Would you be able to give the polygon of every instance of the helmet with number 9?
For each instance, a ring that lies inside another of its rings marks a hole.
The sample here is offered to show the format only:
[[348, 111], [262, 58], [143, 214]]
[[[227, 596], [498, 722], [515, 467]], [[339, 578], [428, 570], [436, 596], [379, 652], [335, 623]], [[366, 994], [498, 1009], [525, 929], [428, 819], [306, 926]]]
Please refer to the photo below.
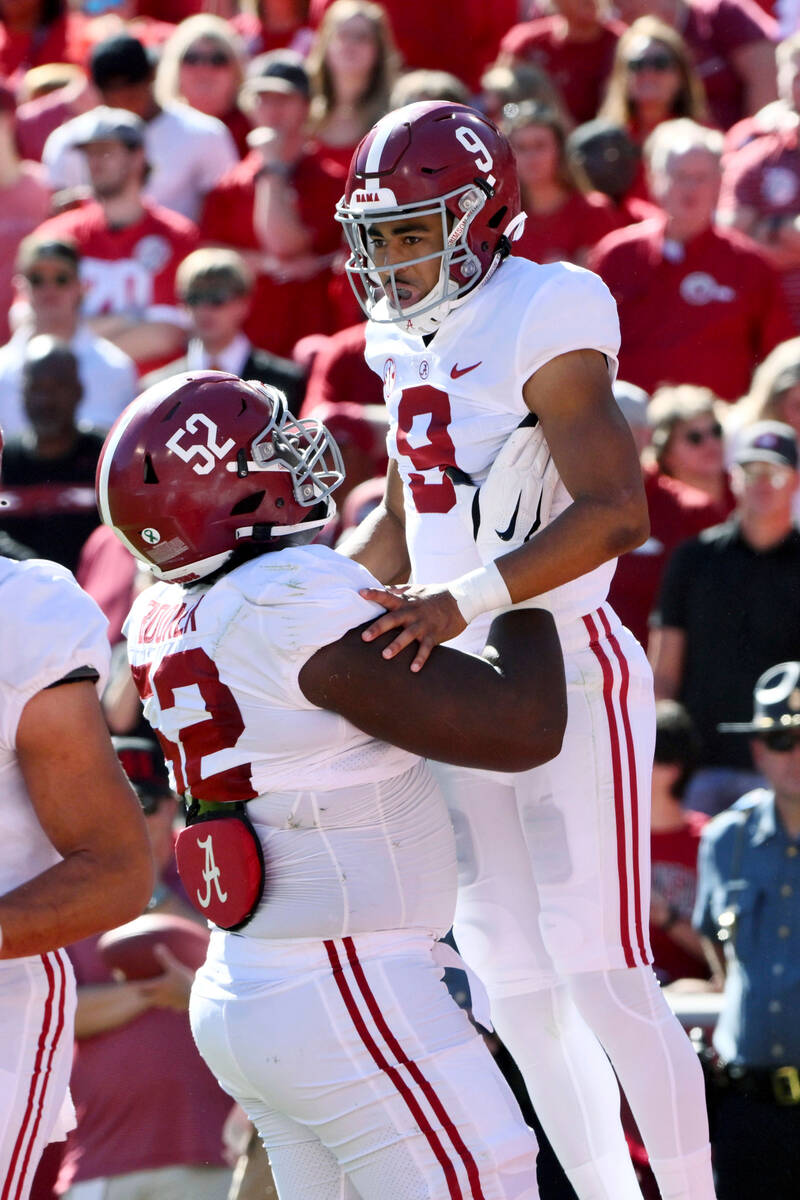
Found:
[[326, 429], [314, 419], [296, 420], [289, 414], [283, 394], [273, 388], [214, 370], [178, 374], [149, 388], [126, 408], [109, 432], [99, 458], [96, 477], [97, 502], [101, 516], [128, 549], [161, 579], [186, 583], [204, 577], [221, 568], [237, 548], [252, 544], [266, 551], [306, 540], [336, 512], [331, 493], [345, 478], [340, 451]]
[[[509, 142], [490, 120], [472, 108], [451, 102], [419, 102], [394, 110], [379, 120], [357, 147], [350, 166], [345, 193], [337, 206], [337, 219], [342, 223], [351, 253], [345, 269], [361, 306], [370, 318], [382, 323], [410, 322], [410, 327], [421, 333], [433, 332], [450, 311], [492, 274], [524, 227], [516, 163]], [[442, 223], [442, 251], [403, 263], [406, 267], [438, 256], [441, 260], [438, 282], [428, 294], [404, 310], [400, 304], [393, 267], [382, 267], [379, 277], [371, 250], [370, 227], [383, 222], [438, 214]]]

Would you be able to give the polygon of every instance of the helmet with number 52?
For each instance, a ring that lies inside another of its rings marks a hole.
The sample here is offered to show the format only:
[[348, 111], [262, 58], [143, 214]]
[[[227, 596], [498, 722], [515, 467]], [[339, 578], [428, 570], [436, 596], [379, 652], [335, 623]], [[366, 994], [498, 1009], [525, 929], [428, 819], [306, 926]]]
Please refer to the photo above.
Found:
[[[337, 206], [337, 219], [343, 224], [351, 254], [345, 268], [360, 304], [370, 318], [379, 322], [402, 322], [421, 333], [433, 332], [450, 311], [490, 277], [521, 232], [525, 217], [521, 210], [519, 182], [513, 152], [505, 136], [484, 116], [468, 106], [446, 102], [419, 102], [394, 110], [379, 120], [357, 147], [350, 166], [345, 193]], [[435, 216], [441, 220], [441, 250], [402, 263], [405, 268], [439, 258], [439, 279], [430, 291], [411, 305], [401, 305], [396, 275], [400, 265], [377, 264], [373, 236], [377, 224]]]
[[331, 493], [345, 478], [339, 449], [323, 425], [312, 419], [296, 420], [289, 414], [283, 394], [273, 388], [214, 370], [178, 374], [147, 389], [122, 413], [108, 435], [98, 462], [96, 481], [97, 501], [102, 520], [114, 529], [121, 541], [161, 579], [186, 583], [207, 576], [224, 565], [236, 549], [252, 545], [264, 551], [307, 540], [336, 512]]

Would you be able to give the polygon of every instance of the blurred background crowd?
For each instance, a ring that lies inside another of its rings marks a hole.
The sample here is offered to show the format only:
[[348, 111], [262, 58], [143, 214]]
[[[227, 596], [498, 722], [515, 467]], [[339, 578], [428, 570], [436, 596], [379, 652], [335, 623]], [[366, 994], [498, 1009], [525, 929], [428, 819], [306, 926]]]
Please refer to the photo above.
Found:
[[[67, 565], [108, 614], [112, 643], [120, 650], [122, 623], [141, 578], [126, 551], [99, 522], [92, 480], [104, 433], [141, 388], [182, 369], [217, 368], [281, 387], [293, 412], [324, 419], [342, 448], [348, 472], [336, 525], [323, 532], [331, 545], [379, 501], [386, 464], [383, 388], [363, 362], [363, 319], [344, 274], [345, 252], [334, 213], [354, 147], [380, 115], [414, 100], [451, 100], [475, 105], [503, 127], [516, 154], [528, 224], [513, 252], [540, 262], [566, 260], [598, 272], [617, 300], [623, 337], [616, 396], [639, 445], [651, 520], [651, 539], [619, 562], [610, 601], [650, 652], [661, 706], [653, 805], [653, 934], [657, 967], [664, 983], [691, 978], [695, 988], [722, 987], [692, 925], [698, 844], [706, 821], [770, 779], [750, 741], [717, 731], [719, 722], [749, 720], [756, 678], [776, 663], [800, 659], [800, 474], [800, 0], [577, 0], [0, 0], [0, 425], [5, 430], [0, 552], [13, 558], [46, 557]], [[153, 1195], [225, 1197], [231, 1184], [220, 1131], [230, 1105], [190, 1056], [184, 968], [167, 958], [159, 986], [114, 982], [90, 946], [74, 952], [82, 992], [74, 1083], [80, 1123], [66, 1150], [43, 1164], [38, 1196], [96, 1200], [151, 1195], [122, 1181], [160, 1171]], [[130, 759], [163, 869], [151, 906], [189, 915], [170, 863], [175, 805], [147, 747]], [[114, 734], [143, 735], [140, 711], [122, 652], [104, 704]], [[187, 1075], [156, 1105], [168, 1045]], [[796, 1020], [770, 1062], [800, 1063]], [[251, 1138], [234, 1113], [226, 1134], [228, 1160]], [[797, 945], [797, 927], [784, 918], [783, 951]], [[141, 1135], [148, 1096], [153, 1130]], [[757, 970], [780, 976], [767, 956]], [[262, 1174], [253, 1195], [270, 1195]], [[553, 1185], [543, 1198], [572, 1194]], [[772, 991], [765, 1003], [790, 1006]]]

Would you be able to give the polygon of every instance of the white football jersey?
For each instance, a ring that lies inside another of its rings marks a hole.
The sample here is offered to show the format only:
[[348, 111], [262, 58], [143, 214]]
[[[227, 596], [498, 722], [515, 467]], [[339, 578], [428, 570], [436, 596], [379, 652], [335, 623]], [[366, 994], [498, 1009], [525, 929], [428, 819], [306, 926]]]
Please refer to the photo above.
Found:
[[[480, 565], [472, 523], [472, 488], [459, 486], [452, 478], [455, 468], [480, 486], [503, 443], [528, 413], [522, 387], [534, 372], [556, 356], [578, 349], [596, 349], [605, 355], [614, 378], [619, 346], [619, 324], [614, 300], [602, 280], [591, 272], [564, 262], [545, 265], [511, 257], [474, 296], [448, 316], [429, 344], [398, 325], [367, 323], [366, 358], [371, 368], [382, 377], [390, 424], [387, 446], [403, 480], [406, 530], [414, 582], [443, 583]], [[535, 599], [536, 606], [549, 608], [560, 622], [571, 620], [597, 607], [605, 599], [616, 562], [609, 562], [577, 580]], [[473, 650], [481, 650], [489, 615], [474, 622], [454, 643]], [[573, 501], [559, 480], [550, 519], [556, 516]]]
[[248, 800], [247, 810], [261, 840], [267, 862], [268, 894], [244, 934], [252, 938], [333, 937], [375, 929], [417, 926], [446, 931], [452, 918], [456, 885], [454, 840], [443, 798], [418, 757], [370, 737], [337, 714], [317, 708], [304, 697], [297, 679], [302, 666], [316, 651], [382, 611], [358, 596], [358, 588], [377, 584], [362, 566], [323, 546], [303, 546], [264, 554], [206, 585], [155, 584], [136, 600], [126, 625], [129, 655], [149, 722], [166, 742], [177, 791], [213, 801]]
[[[94, 601], [80, 589], [70, 572], [58, 564], [41, 560], [13, 561], [0, 556], [0, 699], [0, 894], [5, 893], [58, 862], [62, 858], [43, 831], [27, 793], [17, 760], [16, 741], [19, 722], [25, 704], [36, 694], [80, 667], [89, 666], [99, 673], [98, 691], [105, 685], [111, 652], [106, 633], [107, 621]], [[64, 794], [64, 805], [79, 804], [82, 797]]]

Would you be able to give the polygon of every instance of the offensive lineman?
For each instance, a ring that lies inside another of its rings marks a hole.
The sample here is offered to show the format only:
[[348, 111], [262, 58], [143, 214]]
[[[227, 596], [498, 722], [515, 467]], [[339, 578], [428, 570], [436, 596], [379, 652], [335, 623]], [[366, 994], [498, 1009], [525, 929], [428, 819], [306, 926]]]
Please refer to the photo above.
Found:
[[[494, 622], [488, 654], [496, 663], [438, 648], [421, 677], [397, 670], [360, 633], [379, 611], [358, 592], [377, 583], [363, 568], [326, 547], [304, 545], [335, 510], [330, 494], [343, 478], [339, 449], [319, 422], [292, 420], [280, 393], [222, 372], [195, 372], [171, 377], [145, 391], [111, 429], [98, 465], [97, 494], [102, 518], [161, 581], [138, 597], [125, 626], [133, 675], [180, 792], [205, 818], [180, 833], [176, 853], [189, 898], [215, 922], [207, 962], [195, 978], [189, 1015], [198, 1047], [222, 1085], [244, 1107], [267, 1147], [282, 1200], [536, 1200], [535, 1142], [481, 1039], [442, 986], [433, 941], [451, 926], [456, 890], [455, 846], [444, 800], [418, 754], [513, 771], [556, 755], [567, 715], [561, 658], [552, 618], [541, 612], [512, 612]], [[266, 865], [264, 899], [235, 896], [254, 866], [236, 804], [245, 807]], [[204, 852], [190, 861], [183, 843]]]
[[519, 1065], [542, 1123], [580, 1200], [629, 1200], [640, 1195], [619, 1126], [617, 1087], [601, 1045], [617, 1072], [643, 1135], [664, 1200], [709, 1200], [714, 1196], [701, 1072], [691, 1045], [659, 992], [648, 943], [650, 770], [654, 732], [653, 682], [643, 651], [605, 602], [617, 555], [640, 544], [647, 535], [647, 512], [634, 443], [611, 395], [620, 332], [613, 300], [597, 276], [566, 264], [541, 265], [509, 256], [522, 221], [516, 169], [508, 142], [489, 121], [465, 106], [424, 102], [384, 116], [358, 145], [338, 212], [352, 251], [347, 269], [368, 321], [366, 358], [382, 379], [390, 421], [390, 464], [384, 501], [341, 547], [387, 585], [411, 579], [413, 587], [363, 593], [390, 610], [363, 634], [368, 639], [395, 632], [383, 655], [390, 659], [416, 641], [411, 670], [420, 671], [433, 645], [443, 642], [475, 650], [493, 610], [529, 600], [555, 614], [568, 682], [568, 726], [559, 758], [513, 781], [453, 767], [437, 771], [458, 834], [460, 879], [455, 935], [462, 955], [488, 988], [495, 1026]]
[[73, 941], [122, 923], [142, 913], [152, 888], [152, 864], [141, 810], [120, 766], [105, 727], [97, 691], [106, 676], [110, 651], [101, 612], [61, 565], [38, 560], [18, 562], [0, 556], [0, 892], [0, 1194], [4, 1200], [27, 1200], [42, 1151], [49, 1141], [63, 1139], [75, 1120], [67, 1089], [72, 1064], [75, 986], [71, 965], [62, 948]]

